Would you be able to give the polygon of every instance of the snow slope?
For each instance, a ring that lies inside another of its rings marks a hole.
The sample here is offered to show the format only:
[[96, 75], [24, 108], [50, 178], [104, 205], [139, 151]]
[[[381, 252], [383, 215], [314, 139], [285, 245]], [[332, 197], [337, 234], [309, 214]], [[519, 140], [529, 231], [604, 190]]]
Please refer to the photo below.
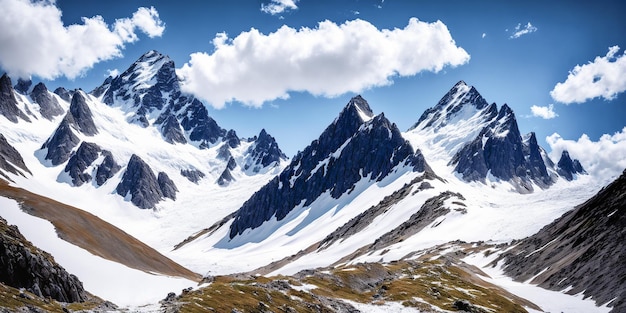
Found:
[[102, 298], [123, 306], [138, 306], [156, 302], [164, 298], [169, 292], [174, 291], [178, 292], [184, 288], [195, 287], [196, 283], [187, 279], [161, 276], [132, 269], [118, 263], [103, 259], [65, 241], [58, 238], [55, 229], [48, 221], [34, 217], [22, 211], [14, 200], [0, 197], [1, 214], [9, 224], [18, 225], [21, 233], [36, 246], [53, 255], [58, 263], [71, 273], [79, 277], [86, 290]]

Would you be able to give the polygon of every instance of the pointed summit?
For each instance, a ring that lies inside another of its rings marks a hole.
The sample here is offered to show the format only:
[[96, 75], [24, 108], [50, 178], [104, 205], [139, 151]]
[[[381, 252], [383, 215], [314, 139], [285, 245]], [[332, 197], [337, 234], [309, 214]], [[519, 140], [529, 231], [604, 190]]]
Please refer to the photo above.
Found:
[[35, 85], [30, 95], [31, 98], [39, 105], [40, 109], [40, 114], [45, 118], [49, 120], [56, 116], [63, 114], [64, 112], [57, 99], [51, 95], [47, 88], [42, 82]]
[[571, 159], [568, 151], [564, 150], [557, 164], [557, 173], [564, 178], [569, 181], [573, 180], [576, 174], [587, 174], [580, 163], [577, 159]]
[[367, 102], [360, 96], [351, 99], [334, 122], [325, 129], [323, 133], [300, 153], [295, 156], [289, 166], [251, 197], [237, 212], [230, 230], [230, 238], [243, 234], [246, 229], [254, 229], [273, 218], [280, 222], [296, 207], [305, 207], [310, 205], [323, 194], [327, 193], [333, 199], [339, 199], [344, 195], [353, 191], [357, 183], [361, 181], [368, 182], [379, 181], [401, 166], [406, 166], [405, 170], [420, 172], [429, 168], [419, 151], [414, 154], [413, 148], [402, 136], [396, 125], [388, 121], [383, 114], [373, 116]]
[[350, 111], [350, 114], [357, 113], [363, 122], [368, 121], [375, 116], [371, 109], [368, 103], [361, 95], [357, 95], [351, 99], [346, 107], [345, 106], [344, 113]]
[[419, 119], [417, 123], [409, 129], [422, 129], [428, 127], [433, 127], [440, 128], [446, 125], [457, 116], [465, 117], [469, 117], [484, 109], [489, 105], [476, 89], [472, 86], [468, 86], [465, 82], [461, 80], [454, 85], [440, 100], [435, 106], [426, 110]]
[[14, 123], [18, 123], [18, 117], [26, 121], [30, 122], [30, 120], [18, 107], [18, 103], [9, 76], [5, 73], [0, 79], [0, 113], [4, 116], [10, 121]]
[[250, 160], [245, 164], [244, 169], [252, 168], [252, 172], [258, 172], [261, 168], [280, 163], [281, 160], [286, 160], [287, 158], [285, 154], [280, 149], [274, 137], [270, 136], [263, 128], [255, 141], [255, 143], [249, 147], [247, 152], [250, 156]]
[[180, 86], [175, 71], [175, 64], [169, 57], [160, 53], [155, 50], [151, 50], [143, 55], [126, 70], [118, 76], [111, 79], [108, 79], [91, 93], [98, 97], [102, 95], [102, 101], [109, 105], [119, 105], [131, 108], [136, 109], [136, 121], [140, 122], [146, 126], [147, 121], [145, 115], [156, 109], [162, 109], [168, 100], [164, 96], [167, 94], [176, 94], [180, 93]]

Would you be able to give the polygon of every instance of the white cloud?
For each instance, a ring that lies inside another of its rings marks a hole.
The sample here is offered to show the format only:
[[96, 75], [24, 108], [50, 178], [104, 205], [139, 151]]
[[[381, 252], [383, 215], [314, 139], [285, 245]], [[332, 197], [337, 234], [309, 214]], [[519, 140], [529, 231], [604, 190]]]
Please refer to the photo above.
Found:
[[573, 70], [569, 72], [567, 79], [561, 83], [557, 83], [550, 93], [553, 99], [556, 101], [568, 104], [573, 103], [581, 103], [600, 96], [606, 100], [612, 100], [620, 93], [626, 91], [626, 53], [616, 56], [620, 46], [612, 46], [604, 57], [597, 56], [594, 61], [583, 65], [576, 65]]
[[270, 4], [261, 4], [261, 11], [273, 15], [280, 14], [286, 11], [290, 10], [294, 10], [298, 8], [296, 4], [299, 0], [271, 0]]
[[482, 33], [481, 39], [482, 38], [484, 38], [488, 35], [486, 33]]
[[511, 39], [515, 39], [527, 34], [535, 32], [538, 30], [537, 27], [533, 26], [529, 21], [527, 24], [523, 25], [520, 23], [515, 27], [514, 32], [510, 37]]
[[368, 22], [358, 19], [339, 25], [329, 21], [320, 22], [316, 28], [304, 28], [296, 29], [284, 26], [266, 36], [255, 29], [240, 34], [232, 40], [225, 34], [217, 34], [213, 40], [214, 50], [212, 54], [202, 52], [192, 53], [190, 61], [177, 71], [183, 79], [182, 88], [203, 99], [216, 108], [222, 108], [227, 102], [239, 101], [247, 105], [260, 107], [264, 102], [280, 98], [287, 99], [289, 91], [308, 92], [317, 96], [333, 97], [349, 92], [358, 92], [372, 87], [392, 84], [394, 76], [410, 76], [423, 71], [439, 72], [446, 66], [457, 66], [467, 63], [471, 57], [464, 49], [456, 45], [446, 25], [441, 22], [428, 23], [412, 18], [404, 29], [380, 30]]
[[530, 107], [533, 116], [538, 117], [540, 117], [544, 119], [552, 119], [558, 116], [559, 115], [555, 113], [553, 108], [553, 104], [548, 105], [550, 106], [540, 106], [534, 105]]
[[592, 141], [585, 133], [576, 141], [563, 139], [557, 132], [545, 138], [551, 148], [550, 157], [557, 163], [563, 150], [568, 150], [572, 158], [578, 159], [587, 172], [597, 178], [606, 182], [611, 181], [621, 174], [626, 167], [626, 127], [612, 135], [606, 134], [600, 137], [598, 141]]
[[107, 78], [109, 76], [114, 77], [118, 76], [120, 73], [118, 69], [108, 69], [106, 74]]
[[62, 76], [72, 79], [80, 75], [96, 63], [122, 56], [121, 51], [126, 43], [138, 41], [136, 30], [146, 33], [150, 37], [160, 36], [164, 30], [163, 22], [159, 19], [158, 12], [153, 8], [139, 8], [131, 18], [117, 19], [111, 28], [100, 16], [82, 19], [82, 24], [64, 25], [61, 19], [62, 12], [55, 6], [53, 1], [32, 2], [28, 0], [0, 0], [0, 5], [3, 11], [0, 15], [0, 37], [0, 65], [11, 75], [26, 77], [34, 75], [47, 79], [52, 79]]

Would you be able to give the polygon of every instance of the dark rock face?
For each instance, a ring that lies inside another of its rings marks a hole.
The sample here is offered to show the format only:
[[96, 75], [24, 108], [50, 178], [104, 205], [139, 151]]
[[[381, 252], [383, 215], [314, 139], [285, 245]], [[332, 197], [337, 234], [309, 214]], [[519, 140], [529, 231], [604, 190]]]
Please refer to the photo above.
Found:
[[234, 158], [231, 156], [227, 164], [227, 166], [220, 176], [217, 181], [218, 185], [222, 186], [226, 186], [227, 185], [231, 182], [235, 180], [231, 172], [233, 170], [236, 168], [237, 164]]
[[73, 124], [79, 131], [88, 136], [92, 136], [98, 133], [98, 131], [93, 120], [93, 116], [86, 102], [85, 96], [80, 92], [75, 92], [72, 98], [71, 104], [69, 110], [68, 115], [72, 117]]
[[96, 171], [96, 185], [101, 186], [114, 175], [123, 167], [116, 163], [111, 152], [106, 150], [102, 150], [102, 155], [104, 155], [104, 159]]
[[504, 272], [522, 282], [539, 275], [530, 282], [551, 290], [562, 290], [571, 286], [570, 294], [583, 293], [585, 297], [592, 297], [599, 306], [607, 303], [614, 308], [612, 312], [626, 312], [626, 286], [624, 282], [626, 275], [626, 267], [624, 263], [626, 232], [626, 170], [618, 179], [603, 189], [596, 195], [584, 203], [543, 228], [538, 233], [519, 242], [514, 248], [503, 255], [505, 262]]
[[42, 149], [48, 149], [45, 159], [51, 161], [52, 165], [56, 166], [68, 160], [71, 154], [73, 148], [79, 144], [80, 140], [73, 132], [71, 125], [73, 124], [73, 119], [68, 113], [57, 128], [51, 137], [42, 145]]
[[181, 169], [180, 174], [185, 177], [190, 181], [194, 183], [198, 183], [200, 179], [204, 178], [206, 175], [202, 172], [196, 169], [192, 169], [188, 170]]
[[[547, 188], [554, 182], [547, 170], [541, 153], [542, 149], [537, 143], [536, 137], [532, 133], [526, 141], [523, 140], [513, 111], [505, 103], [498, 112], [495, 103], [488, 107], [483, 99], [479, 103], [482, 108], [490, 108], [485, 112], [484, 121], [490, 121], [472, 141], [468, 143], [455, 154], [449, 164], [455, 165], [455, 171], [461, 174], [466, 181], [484, 181], [488, 174], [505, 181], [509, 181], [515, 185], [518, 191], [524, 193], [533, 191], [532, 182], [536, 183], [539, 187]], [[472, 86], [471, 91], [475, 91]], [[474, 95], [470, 98], [478, 97]]]
[[137, 156], [133, 154], [129, 162], [120, 182], [115, 191], [120, 195], [124, 197], [130, 194], [131, 202], [136, 206], [142, 209], [153, 209], [157, 203], [165, 197], [175, 200], [178, 189], [166, 173], [160, 172], [157, 178], [147, 163]]
[[6, 73], [0, 78], [0, 113], [13, 123], [17, 123], [19, 118], [24, 120], [30, 123], [30, 119], [18, 108], [18, 103], [13, 91], [11, 80]]
[[32, 84], [32, 80], [28, 79], [26, 80], [19, 78], [18, 79], [17, 83], [14, 88], [17, 92], [18, 92], [24, 95], [27, 95], [30, 88]]
[[280, 149], [274, 138], [267, 133], [263, 128], [253, 144], [247, 151], [250, 155], [251, 161], [245, 165], [244, 169], [252, 168], [254, 172], [258, 172], [261, 168], [269, 166], [273, 164], [278, 164], [282, 160], [286, 160], [286, 156]]
[[82, 284], [77, 277], [68, 273], [54, 261], [52, 256], [36, 248], [22, 236], [17, 227], [8, 225], [4, 219], [0, 218], [0, 265], [0, 282], [16, 288], [24, 288], [41, 297], [49, 297], [61, 302], [82, 302], [86, 300], [87, 296]]
[[122, 168], [115, 162], [111, 153], [107, 150], [103, 150], [96, 144], [87, 142], [83, 142], [76, 151], [70, 158], [64, 170], [72, 178], [72, 182], [75, 186], [79, 186], [92, 180], [92, 174], [84, 172], [101, 156], [105, 156], [101, 164], [95, 166], [96, 180], [98, 187], [103, 184]]
[[106, 150], [102, 150], [101, 153], [104, 157], [103, 161], [98, 167], [96, 171], [96, 182], [98, 186], [102, 186], [107, 180], [115, 175], [122, 167], [116, 163], [111, 153]]
[[45, 118], [49, 120], [64, 113], [64, 111], [58, 102], [57, 99], [50, 95], [46, 86], [42, 83], [38, 83], [33, 89], [30, 95], [33, 100], [40, 106], [40, 114]]
[[179, 191], [174, 183], [165, 172], [159, 172], [157, 179], [158, 184], [160, 189], [161, 190], [164, 197], [169, 199], [176, 200], [176, 193]]
[[374, 117], [366, 101], [359, 96], [352, 99], [332, 124], [328, 126], [321, 136], [295, 157], [291, 163], [285, 170], [257, 192], [236, 212], [236, 216], [230, 229], [230, 237], [232, 238], [250, 228], [256, 228], [274, 216], [280, 221], [295, 207], [301, 203], [308, 206], [323, 193], [328, 191], [335, 200], [345, 193], [353, 190], [355, 183], [366, 177], [374, 181], [380, 181], [385, 177], [398, 165], [403, 163], [414, 167], [418, 172], [421, 167], [427, 166], [420, 153], [414, 154], [413, 149], [408, 142], [404, 140], [395, 124], [391, 124], [382, 114]]
[[181, 127], [178, 121], [174, 115], [169, 115], [162, 124], [161, 128], [161, 132], [167, 142], [171, 144], [176, 143], [187, 143], [187, 140], [182, 132]]
[[50, 160], [54, 166], [58, 165], [66, 161], [70, 158], [72, 149], [80, 143], [80, 139], [74, 133], [73, 128], [88, 136], [92, 136], [99, 133], [95, 125], [91, 111], [88, 106], [84, 97], [80, 91], [76, 91], [73, 96], [69, 110], [51, 137], [42, 145], [42, 149], [48, 149], [45, 159]]
[[76, 186], [80, 186], [85, 183], [91, 181], [92, 177], [89, 173], [84, 172], [98, 157], [102, 149], [96, 144], [87, 142], [83, 142], [69, 160], [64, 170], [72, 179], [72, 183]]
[[13, 146], [9, 144], [4, 135], [0, 134], [0, 169], [11, 173], [17, 175], [24, 175], [21, 170], [26, 172], [31, 173], [29, 169], [26, 166], [21, 155]]
[[231, 129], [226, 134], [223, 140], [223, 141], [227, 143], [229, 147], [234, 148], [235, 148], [240, 145], [240, 140], [235, 131]]
[[562, 177], [569, 181], [573, 180], [575, 174], [586, 174], [586, 172], [583, 168], [579, 161], [575, 159], [573, 161], [571, 158], [568, 151], [564, 150], [557, 164], [557, 173]]
[[152, 209], [164, 196], [156, 177], [150, 167], [140, 158], [136, 155], [133, 154], [130, 159], [121, 180], [116, 189], [117, 193], [125, 198], [130, 193], [132, 203], [136, 206], [142, 209]]
[[[527, 159], [527, 167], [530, 171], [530, 175], [539, 186], [543, 188], [549, 187], [554, 181], [548, 172], [546, 164], [542, 155], [546, 152], [538, 145], [535, 133], [531, 132], [523, 142], [523, 153]], [[549, 161], [547, 165], [553, 167], [553, 162], [548, 158]]]
[[225, 144], [221, 146], [220, 147], [218, 150], [217, 158], [225, 161], [230, 160], [232, 157], [232, 155], [230, 151], [229, 146], [228, 144]]
[[187, 106], [182, 115], [180, 123], [184, 130], [188, 132], [190, 141], [198, 142], [200, 148], [205, 148], [217, 142], [218, 140], [226, 135], [226, 130], [223, 129], [209, 116], [206, 108], [200, 101], [193, 99]]
[[54, 90], [54, 93], [58, 95], [59, 97], [67, 102], [70, 102], [73, 95], [73, 92], [71, 92], [62, 87], [58, 87], [58, 88]]
[[[102, 96], [102, 101], [109, 105], [113, 105], [118, 102], [129, 104], [134, 111], [131, 121], [146, 127], [151, 125], [146, 116], [156, 110], [162, 110], [161, 114], [154, 124], [159, 126], [165, 140], [171, 143], [186, 143], [187, 139], [198, 144], [199, 148], [206, 148], [215, 144], [221, 139], [227, 142], [232, 147], [239, 146], [239, 139], [233, 131], [228, 133], [217, 124], [208, 114], [206, 107], [198, 100], [183, 94], [180, 90], [180, 83], [175, 71], [175, 64], [169, 57], [153, 50], [148, 52], [141, 57], [123, 73], [116, 77], [108, 79], [91, 93], [97, 97]], [[151, 73], [150, 77], [146, 77], [146, 73]]]

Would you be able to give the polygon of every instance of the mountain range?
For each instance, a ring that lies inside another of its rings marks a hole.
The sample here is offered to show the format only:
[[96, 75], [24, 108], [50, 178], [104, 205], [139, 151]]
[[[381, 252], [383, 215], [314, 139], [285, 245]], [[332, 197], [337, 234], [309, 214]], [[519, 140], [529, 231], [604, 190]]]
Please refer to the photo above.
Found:
[[[611, 306], [616, 313], [624, 302], [622, 293], [593, 291], [596, 283], [623, 290], [620, 279], [586, 268], [617, 249], [604, 241], [619, 242], [625, 234], [596, 227], [592, 232], [575, 232], [565, 219], [583, 209], [574, 209], [601, 189], [576, 158], [564, 150], [559, 160], [551, 160], [534, 133], [522, 134], [511, 107], [487, 102], [475, 88], [460, 80], [432, 107], [426, 110], [412, 127], [403, 132], [382, 113], [376, 114], [362, 96], [354, 96], [321, 135], [290, 159], [264, 129], [252, 138], [240, 138], [235, 131], [221, 128], [201, 101], [182, 91], [173, 60], [157, 51], [148, 51], [120, 75], [109, 77], [93, 91], [57, 89], [51, 93], [44, 84], [20, 80], [14, 85], [6, 73], [0, 79], [0, 173], [8, 183], [1, 197], [16, 201], [21, 210], [8, 210], [0, 215], [30, 232], [24, 213], [51, 221], [62, 239], [101, 258], [123, 264], [134, 271], [183, 278], [175, 283], [167, 279], [153, 285], [161, 292], [181, 283], [195, 284], [202, 275], [205, 281], [218, 281], [216, 275], [266, 275], [291, 275], [294, 283], [282, 290], [297, 290], [296, 284], [320, 285], [304, 278], [317, 277], [326, 270], [341, 278], [339, 269], [364, 264], [377, 268], [401, 261], [406, 268], [439, 258], [449, 260], [444, 271], [468, 270], [471, 257], [459, 258], [458, 251], [471, 256], [489, 252], [503, 260], [503, 271], [514, 277], [533, 278], [543, 288], [561, 290], [569, 286], [597, 301], [594, 305]], [[511, 255], [510, 248], [538, 251], [549, 244], [563, 242], [556, 256], [581, 249], [565, 240], [587, 240], [594, 237], [594, 259], [576, 251], [571, 267], [547, 258], [527, 260]], [[82, 271], [86, 291], [125, 306], [124, 289], [110, 288], [115, 282], [88, 273], [86, 261], [66, 264], [69, 271]], [[450, 297], [447, 304], [415, 295], [414, 301], [428, 304], [431, 310], [480, 310], [469, 293]], [[315, 294], [317, 298], [301, 301], [340, 312], [355, 309], [359, 305], [341, 302], [343, 297]], [[399, 283], [404, 278], [379, 271], [367, 288], [351, 288], [352, 292], [367, 292], [385, 279]], [[515, 311], [542, 307], [540, 291], [537, 299], [515, 300]], [[619, 200], [623, 189], [596, 197], [601, 204]], [[563, 275], [539, 280], [538, 273], [548, 266], [552, 272], [564, 267]], [[185, 299], [188, 290], [179, 297], [169, 295], [164, 307], [181, 309], [175, 299]], [[85, 301], [84, 290], [75, 288], [80, 296], [55, 298], [61, 302]], [[607, 222], [591, 217], [575, 225], [596, 225]], [[473, 274], [454, 276], [477, 283], [481, 278]], [[609, 216], [621, 217], [623, 211], [613, 205]], [[156, 302], [154, 292], [138, 301]], [[509, 299], [516, 297], [500, 289], [497, 294]], [[29, 283], [28, 291], [46, 297]], [[21, 289], [8, 278], [1, 283]], [[67, 252], [53, 246], [53, 256]], [[554, 232], [572, 234], [553, 238]], [[606, 268], [621, 267], [617, 260]], [[209, 289], [198, 289], [204, 298]], [[392, 304], [393, 297], [379, 296]], [[505, 309], [504, 303], [489, 310]], [[68, 220], [62, 216], [82, 216]], [[529, 244], [516, 244], [524, 238]]]

